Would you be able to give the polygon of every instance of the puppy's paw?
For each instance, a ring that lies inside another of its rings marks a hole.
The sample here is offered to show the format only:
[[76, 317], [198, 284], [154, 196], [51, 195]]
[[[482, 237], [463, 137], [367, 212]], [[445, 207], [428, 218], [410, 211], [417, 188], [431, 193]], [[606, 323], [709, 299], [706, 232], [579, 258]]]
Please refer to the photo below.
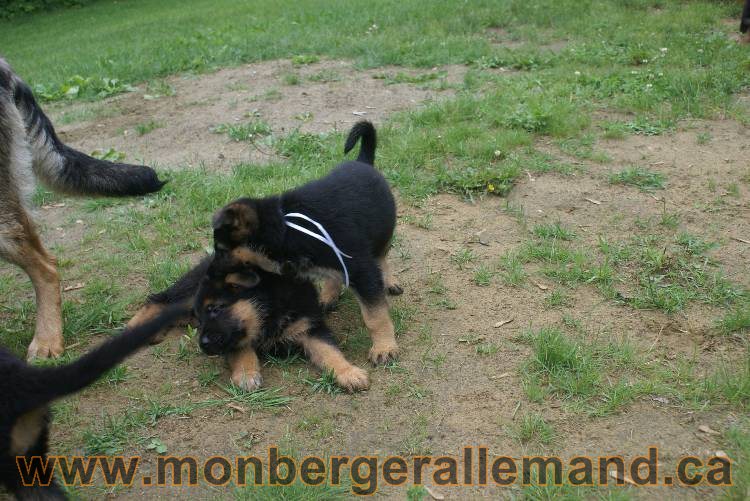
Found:
[[387, 291], [389, 295], [391, 295], [395, 296], [403, 294], [404, 291], [402, 287], [398, 284], [392, 284], [387, 287]]
[[27, 360], [31, 361], [35, 358], [57, 358], [64, 352], [64, 348], [62, 338], [48, 339], [39, 339], [35, 337], [34, 338], [29, 346], [27, 353]]
[[244, 390], [250, 392], [255, 390], [261, 387], [263, 380], [260, 372], [251, 373], [243, 371], [237, 371], [231, 375], [231, 382]]
[[336, 372], [335, 376], [338, 385], [346, 391], [351, 392], [366, 390], [369, 386], [369, 378], [367, 372], [356, 366], [353, 365], [341, 372]]
[[384, 365], [396, 359], [398, 355], [398, 348], [396, 344], [389, 345], [383, 345], [373, 346], [370, 350], [369, 355], [369, 359], [373, 365]]

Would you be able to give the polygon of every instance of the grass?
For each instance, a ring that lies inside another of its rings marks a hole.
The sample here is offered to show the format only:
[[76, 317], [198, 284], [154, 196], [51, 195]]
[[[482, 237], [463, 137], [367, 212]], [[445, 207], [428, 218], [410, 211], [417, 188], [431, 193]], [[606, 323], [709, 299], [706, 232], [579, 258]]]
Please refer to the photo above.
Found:
[[144, 123], [137, 124], [135, 128], [136, 132], [140, 137], [156, 129], [164, 127], [163, 123], [152, 120]]
[[272, 131], [270, 126], [265, 121], [259, 120], [256, 120], [242, 124], [220, 124], [212, 128], [212, 132], [219, 134], [226, 134], [233, 140], [238, 142], [245, 141], [258, 137], [262, 137], [270, 135]]
[[[405, 203], [417, 205], [436, 193], [454, 193], [469, 200], [507, 195], [519, 181], [542, 173], [574, 180], [576, 176], [600, 176], [611, 160], [600, 148], [599, 140], [671, 134], [684, 119], [744, 116], [747, 110], [735, 96], [750, 84], [747, 51], [726, 41], [720, 22], [738, 9], [728, 2], [632, 1], [628, 2], [478, 1], [453, 16], [444, 16], [452, 2], [381, 1], [352, 7], [344, 0], [264, 3], [196, 0], [188, 10], [176, 1], [99, 2], [85, 8], [45, 13], [0, 23], [0, 47], [43, 101], [96, 100], [145, 84], [146, 100], [175, 95], [167, 77], [177, 73], [188, 79], [217, 68], [282, 57], [292, 61], [273, 89], [256, 94], [254, 100], [275, 102], [307, 81], [323, 84], [345, 78], [334, 71], [309, 72], [303, 67], [325, 58], [353, 60], [357, 69], [396, 64], [404, 69], [379, 75], [389, 84], [455, 91], [452, 95], [397, 114], [379, 127], [378, 163]], [[586, 229], [555, 222], [526, 227], [525, 208], [517, 202], [499, 202], [527, 233], [516, 249], [502, 255], [496, 247], [482, 248], [483, 261], [462, 242], [451, 258], [454, 273], [463, 273], [478, 286], [517, 287], [510, 294], [534, 292], [541, 315], [564, 316], [562, 325], [528, 332], [520, 338], [531, 352], [521, 370], [522, 387], [531, 402], [561, 401], [566, 409], [596, 418], [621, 412], [635, 400], [659, 394], [678, 407], [697, 410], [728, 408], [740, 416], [747, 411], [750, 367], [742, 342], [750, 328], [746, 291], [729, 281], [710, 256], [716, 244], [684, 232], [679, 214], [664, 213], [656, 224], [643, 218], [631, 239], [602, 235], [597, 245], [586, 244]], [[85, 282], [84, 289], [65, 294], [66, 343], [83, 343], [120, 325], [146, 293], [167, 286], [211, 245], [210, 219], [217, 207], [238, 196], [262, 196], [282, 191], [319, 176], [340, 160], [343, 134], [275, 130], [251, 113], [242, 122], [219, 124], [215, 131], [234, 141], [263, 140], [278, 156], [266, 164], [239, 164], [227, 172], [166, 166], [160, 170], [171, 181], [160, 193], [139, 199], [72, 200], [40, 190], [34, 198], [39, 204], [65, 201], [71, 213], [85, 221], [80, 243], [54, 249], [65, 282]], [[577, 287], [589, 287], [624, 306], [673, 314], [704, 302], [720, 311], [715, 330], [736, 348], [733, 357], [712, 362], [709, 369], [690, 356], [669, 360], [606, 334], [587, 332], [582, 321], [554, 310], [575, 304]], [[249, 393], [221, 385], [224, 374], [212, 360], [199, 359], [193, 345], [184, 338], [172, 346], [152, 349], [155, 361], [194, 367], [198, 386], [193, 397], [174, 405], [159, 395], [132, 402], [117, 418], [84, 424], [86, 450], [119, 454], [125, 447], [147, 445], [159, 423], [205, 409], [226, 413], [228, 403], [256, 412], [275, 412], [291, 403], [278, 389]], [[404, 347], [414, 355], [380, 372], [391, 406], [408, 411], [408, 424], [394, 442], [401, 451], [412, 454], [428, 453], [432, 447], [430, 406], [439, 394], [430, 388], [431, 378], [452, 373], [453, 354], [420, 309], [396, 300], [392, 314]], [[35, 315], [32, 292], [24, 276], [2, 270], [0, 296], [4, 298], [0, 342], [20, 355], [30, 340]], [[634, 165], [604, 179], [651, 192], [668, 186], [664, 174]], [[525, 443], [549, 447], [556, 438], [543, 414], [522, 415], [514, 433]], [[247, 488], [236, 491], [237, 498], [334, 498], [344, 494], [333, 489], [309, 490], [296, 485], [282, 491]], [[426, 288], [430, 306], [454, 311], [464, 290], [447, 290], [445, 277], [431, 273]], [[338, 390], [329, 374], [306, 378], [306, 398], [342, 403], [353, 416], [359, 399], [321, 397]], [[336, 329], [347, 352], [364, 353], [369, 345], [367, 334], [345, 316]], [[527, 487], [520, 495], [533, 499], [590, 497], [591, 490], [563, 487]], [[62, 111], [60, 123], [93, 120], [110, 112], [98, 103], [83, 103], [80, 111]], [[498, 359], [498, 340], [478, 340], [464, 351], [484, 364]], [[716, 196], [740, 197], [750, 178], [712, 182]], [[271, 357], [266, 362], [297, 383], [298, 355]], [[413, 267], [422, 255], [406, 238], [394, 241], [395, 255]], [[500, 28], [524, 45], [516, 49], [493, 45], [485, 34], [488, 28]], [[132, 387], [134, 374], [119, 368], [104, 379], [119, 393]], [[302, 430], [328, 445], [331, 425], [309, 421]], [[449, 84], [445, 70], [427, 71], [446, 64], [466, 65], [464, 81]], [[748, 455], [745, 428], [727, 432], [731, 447]], [[433, 233], [443, 230], [428, 212], [411, 223]], [[561, 160], [538, 148], [546, 143], [585, 163]], [[75, 420], [73, 406], [56, 406], [56, 420]], [[148, 121], [132, 126], [139, 135], [150, 134], [161, 123]], [[541, 276], [555, 288], [543, 294], [529, 283]], [[543, 44], [565, 38], [565, 48], [552, 53]], [[122, 152], [102, 149], [96, 155], [121, 161]], [[717, 140], [702, 131], [694, 140], [701, 146]], [[627, 119], [598, 119], [602, 110]], [[532, 200], [524, 201], [530, 214], [537, 210]], [[75, 223], [62, 221], [60, 226], [68, 233]], [[194, 396], [218, 388], [221, 395]], [[316, 117], [300, 113], [300, 123]], [[711, 210], [730, 210], [717, 202]], [[84, 18], [88, 30], [76, 29]], [[413, 488], [414, 499], [425, 493]], [[746, 474], [737, 483], [747, 486]]]
[[567, 241], [573, 240], [576, 236], [574, 232], [566, 228], [559, 222], [548, 224], [544, 224], [536, 225], [533, 229], [534, 235], [540, 238], [547, 239], [557, 239]]
[[540, 414], [534, 413], [523, 415], [516, 425], [513, 432], [516, 438], [523, 444], [536, 443], [536, 444], [549, 445], [552, 441], [555, 435], [554, 431], [550, 424], [546, 422]]
[[661, 189], [664, 187], [665, 177], [661, 174], [642, 167], [629, 167], [621, 171], [610, 175], [609, 180], [611, 184], [618, 184], [634, 186], [646, 191], [657, 189]]

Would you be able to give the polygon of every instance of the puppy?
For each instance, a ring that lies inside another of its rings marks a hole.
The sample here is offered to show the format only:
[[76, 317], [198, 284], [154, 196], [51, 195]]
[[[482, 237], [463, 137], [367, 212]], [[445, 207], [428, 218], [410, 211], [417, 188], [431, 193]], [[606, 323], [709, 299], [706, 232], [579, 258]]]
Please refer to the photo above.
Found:
[[[329, 305], [339, 296], [343, 282], [352, 287], [358, 297], [364, 321], [373, 339], [369, 357], [373, 364], [383, 364], [394, 358], [398, 351], [393, 324], [390, 317], [385, 293], [400, 294], [402, 290], [391, 272], [386, 259], [396, 222], [396, 205], [387, 180], [373, 167], [376, 145], [376, 131], [371, 123], [362, 120], [352, 128], [345, 144], [345, 154], [361, 139], [361, 147], [357, 160], [344, 162], [332, 170], [327, 176], [280, 195], [260, 199], [242, 198], [227, 205], [216, 214], [213, 221], [215, 250], [217, 258], [240, 247], [247, 247], [258, 255], [266, 257], [268, 270], [285, 268], [294, 270], [301, 277], [324, 274], [327, 278], [320, 297], [324, 305]], [[215, 260], [218, 267], [224, 258]]]
[[750, 43], [750, 30], [749, 32], [750, 24], [750, 0], [745, 0], [744, 7], [741, 16], [740, 31], [743, 35], [740, 42], [746, 43]]
[[37, 313], [35, 334], [29, 347], [27, 357], [54, 357], [63, 353], [63, 337], [60, 283], [54, 258], [47, 253], [36, 232], [31, 216], [31, 197], [36, 177], [53, 190], [69, 194], [115, 196], [140, 195], [157, 191], [164, 185], [150, 167], [115, 163], [93, 158], [71, 148], [60, 141], [51, 123], [36, 102], [30, 89], [12, 70], [5, 60], [0, 57], [0, 258], [21, 267], [31, 279], [36, 293]]
[[28, 463], [33, 456], [40, 456], [46, 463], [49, 418], [48, 405], [54, 400], [78, 391], [90, 384], [129, 355], [145, 344], [155, 334], [185, 315], [184, 307], [174, 306], [136, 328], [126, 330], [116, 337], [108, 341], [73, 363], [63, 366], [46, 368], [29, 366], [4, 349], [0, 348], [0, 484], [15, 494], [18, 499], [65, 499], [63, 492], [54, 481], [49, 486], [23, 486], [15, 458], [20, 456], [25, 457]]
[[336, 345], [332, 332], [325, 323], [323, 310], [314, 284], [295, 275], [282, 275], [266, 257], [246, 248], [237, 248], [230, 252], [206, 258], [167, 290], [151, 296], [145, 306], [133, 317], [128, 326], [137, 326], [158, 314], [172, 304], [194, 304], [192, 318], [184, 317], [175, 320], [180, 322], [197, 321], [199, 346], [208, 355], [224, 355], [229, 363], [232, 382], [249, 392], [262, 385], [261, 366], [258, 355], [285, 347], [301, 348], [312, 363], [323, 371], [332, 371], [339, 386], [348, 391], [364, 390], [369, 386], [367, 373], [347, 360]]

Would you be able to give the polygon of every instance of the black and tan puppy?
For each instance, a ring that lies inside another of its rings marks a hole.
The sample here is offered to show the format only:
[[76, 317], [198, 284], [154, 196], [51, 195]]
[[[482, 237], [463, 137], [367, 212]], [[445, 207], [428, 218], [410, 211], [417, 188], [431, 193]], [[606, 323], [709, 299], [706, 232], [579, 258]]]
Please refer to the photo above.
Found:
[[39, 456], [45, 461], [48, 447], [49, 402], [80, 390], [93, 382], [126, 357], [148, 342], [149, 338], [186, 314], [184, 307], [175, 306], [166, 309], [150, 320], [133, 329], [128, 329], [71, 364], [47, 368], [30, 366], [0, 347], [0, 484], [15, 494], [18, 499], [65, 499], [63, 493], [54, 481], [48, 486], [24, 486], [20, 478], [16, 457], [26, 457], [27, 465], [33, 456]]
[[345, 144], [345, 152], [350, 151], [361, 138], [362, 145], [357, 160], [344, 162], [322, 178], [280, 195], [259, 199], [243, 198], [230, 203], [218, 212], [213, 221], [215, 253], [218, 257], [240, 247], [246, 247], [268, 259], [267, 272], [291, 267], [301, 277], [320, 275], [327, 277], [321, 296], [322, 302], [327, 305], [337, 298], [343, 283], [348, 281], [358, 297], [363, 317], [372, 339], [370, 359], [374, 364], [386, 363], [397, 355], [398, 350], [385, 292], [399, 295], [402, 291], [389, 268], [386, 259], [396, 222], [396, 205], [387, 180], [373, 167], [376, 145], [376, 132], [371, 123], [362, 120], [353, 127]]
[[26, 357], [56, 357], [64, 350], [60, 283], [54, 258], [47, 253], [39, 238], [32, 219], [31, 197], [36, 178], [54, 191], [77, 195], [121, 196], [140, 195], [158, 191], [163, 185], [152, 168], [144, 166], [115, 163], [93, 158], [64, 144], [58, 137], [50, 121], [38, 105], [29, 87], [13, 71], [4, 59], [0, 58], [0, 258], [21, 267], [32, 281], [36, 297], [37, 313], [35, 333]]
[[282, 275], [270, 268], [271, 264], [267, 258], [246, 248], [239, 248], [218, 256], [209, 256], [167, 290], [151, 296], [146, 304], [127, 325], [135, 326], [158, 314], [171, 304], [194, 303], [193, 318], [175, 319], [183, 322], [196, 320], [198, 324], [198, 342], [203, 351], [211, 355], [225, 355], [229, 364], [232, 382], [250, 392], [262, 385], [261, 366], [258, 355], [287, 346], [301, 348], [312, 363], [322, 370], [332, 371], [339, 386], [348, 391], [365, 390], [369, 384], [367, 373], [347, 360], [336, 345], [332, 333], [325, 322], [323, 310], [314, 284], [295, 275]]

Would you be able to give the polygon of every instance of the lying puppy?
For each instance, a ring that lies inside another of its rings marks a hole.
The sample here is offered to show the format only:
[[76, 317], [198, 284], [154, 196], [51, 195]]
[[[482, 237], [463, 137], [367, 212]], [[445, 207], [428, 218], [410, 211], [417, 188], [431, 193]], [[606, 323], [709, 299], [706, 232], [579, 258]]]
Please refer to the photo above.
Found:
[[262, 383], [258, 354], [289, 346], [301, 348], [312, 363], [322, 370], [332, 370], [339, 386], [348, 391], [364, 390], [369, 386], [367, 373], [347, 360], [336, 345], [331, 331], [325, 322], [316, 287], [310, 282], [293, 275], [284, 275], [268, 270], [269, 262], [267, 258], [246, 248], [238, 248], [231, 252], [213, 257], [209, 256], [165, 291], [150, 296], [145, 306], [133, 318], [127, 326], [137, 326], [156, 315], [172, 304], [194, 303], [193, 318], [175, 319], [184, 322], [197, 319], [199, 346], [208, 355], [225, 355], [230, 365], [232, 382], [248, 391], [258, 388]]
[[[222, 208], [214, 218], [214, 244], [217, 257], [242, 247], [247, 247], [257, 254], [268, 258], [263, 266], [266, 271], [277, 272], [283, 267], [293, 269], [300, 278], [323, 274], [328, 277], [320, 298], [325, 305], [330, 304], [338, 297], [342, 284], [351, 285], [358, 298], [365, 323], [370, 332], [373, 344], [369, 355], [372, 363], [381, 364], [393, 359], [398, 351], [393, 324], [390, 318], [385, 293], [398, 294], [403, 293], [391, 272], [386, 259], [396, 222], [396, 205], [387, 181], [373, 166], [376, 144], [376, 132], [371, 123], [362, 120], [352, 128], [345, 144], [345, 153], [350, 151], [361, 137], [362, 144], [357, 160], [345, 162], [333, 169], [327, 176], [280, 195], [261, 199], [241, 198]], [[215, 261], [219, 267], [224, 258]], [[223, 305], [213, 305], [216, 310]]]
[[127, 329], [122, 333], [71, 364], [49, 368], [29, 366], [4, 349], [0, 348], [0, 484], [9, 489], [19, 499], [65, 499], [63, 492], [54, 481], [49, 486], [24, 486], [21, 481], [16, 461], [16, 456], [24, 456], [28, 462], [34, 456], [39, 456], [46, 461], [49, 419], [48, 404], [54, 400], [83, 389], [136, 350], [146, 344], [151, 336], [185, 315], [184, 307], [171, 307], [154, 318], [134, 329]]

